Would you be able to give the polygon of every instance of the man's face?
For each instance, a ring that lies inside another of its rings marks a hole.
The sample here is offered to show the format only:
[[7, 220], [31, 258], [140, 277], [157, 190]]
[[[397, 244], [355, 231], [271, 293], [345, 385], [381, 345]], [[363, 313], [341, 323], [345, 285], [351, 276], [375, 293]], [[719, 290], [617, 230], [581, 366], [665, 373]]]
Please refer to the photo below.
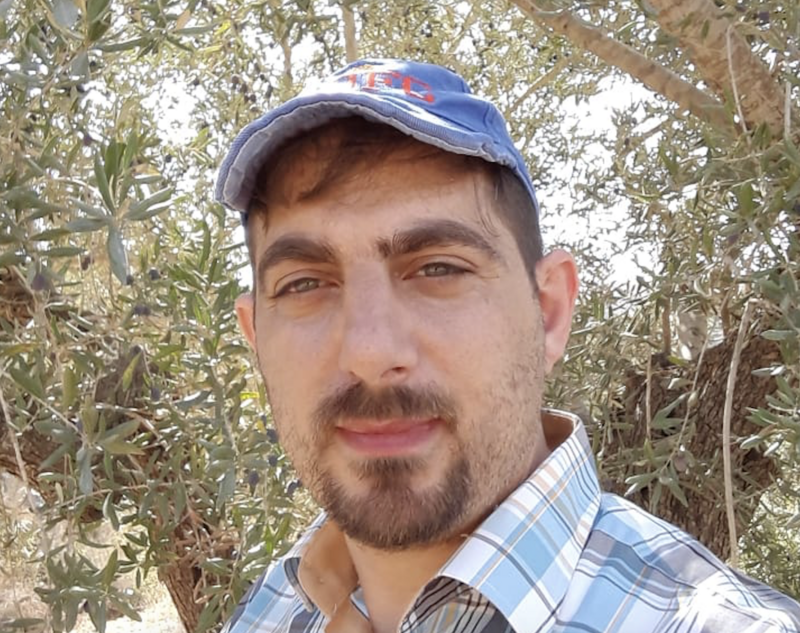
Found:
[[[410, 160], [407, 155], [393, 157], [309, 200], [270, 207], [267, 230], [252, 227], [258, 292], [236, 303], [242, 327], [257, 352], [281, 442], [307, 488], [349, 536], [375, 548], [394, 549], [443, 541], [469, 529], [517, 486], [547, 454], [539, 420], [544, 374], [562, 352], [575, 292], [574, 266], [561, 255], [556, 265], [571, 281], [562, 287], [570, 314], [552, 317], [552, 291], [544, 274], [544, 314], [510, 231], [495, 217], [491, 192], [484, 175], [460, 172], [439, 157]], [[300, 165], [295, 177], [304, 178]]]

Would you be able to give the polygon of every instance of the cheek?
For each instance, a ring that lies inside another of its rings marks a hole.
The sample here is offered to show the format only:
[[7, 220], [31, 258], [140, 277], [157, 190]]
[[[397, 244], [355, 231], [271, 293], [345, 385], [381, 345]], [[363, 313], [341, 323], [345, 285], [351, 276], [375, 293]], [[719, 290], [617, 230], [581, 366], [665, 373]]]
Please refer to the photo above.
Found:
[[275, 422], [282, 435], [299, 433], [304, 434], [315, 406], [323, 392], [323, 385], [321, 381], [323, 345], [324, 337], [308, 329], [281, 323], [275, 319], [265, 318], [257, 323], [258, 360]]
[[491, 445], [494, 434], [499, 438], [516, 426], [520, 410], [525, 410], [524, 417], [530, 416], [539, 396], [542, 371], [542, 335], [534, 302], [497, 303], [489, 298], [473, 305], [471, 311], [445, 316], [440, 323], [441, 327], [436, 329], [437, 338], [428, 340], [427, 347], [445, 387], [453, 392], [470, 423], [464, 431], [471, 442], [486, 439]]
[[329, 316], [310, 319], [297, 319], [285, 318], [273, 311], [262, 310], [263, 316], [257, 317], [256, 334], [259, 357], [265, 377], [269, 375], [289, 382], [309, 376], [321, 363], [329, 353], [330, 343], [332, 339], [331, 320]]
[[508, 290], [479, 293], [470, 301], [458, 306], [436, 305], [418, 313], [422, 335], [423, 347], [436, 356], [439, 362], [449, 367], [450, 371], [466, 374], [481, 381], [486, 380], [486, 372], [498, 370], [526, 351], [530, 349], [537, 332], [535, 303], [531, 300], [508, 301]]

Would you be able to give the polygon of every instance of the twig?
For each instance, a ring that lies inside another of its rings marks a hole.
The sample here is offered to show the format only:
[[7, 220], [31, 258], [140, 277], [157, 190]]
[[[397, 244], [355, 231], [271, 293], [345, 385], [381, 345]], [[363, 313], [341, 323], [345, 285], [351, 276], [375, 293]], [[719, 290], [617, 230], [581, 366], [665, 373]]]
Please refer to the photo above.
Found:
[[75, 431], [80, 432], [79, 427], [62, 413], [56, 409], [49, 403], [45, 400], [40, 398], [32, 393], [27, 393], [33, 400], [52, 413], [56, 417], [60, 419], [68, 426], [72, 427]]
[[352, 9], [347, 6], [343, 2], [342, 9], [346, 57], [347, 64], [358, 59], [358, 47], [354, 15]]
[[692, 412], [691, 399], [693, 394], [697, 394], [697, 388], [699, 380], [700, 372], [704, 359], [705, 354], [710, 342], [710, 337], [706, 336], [704, 340], [703, 345], [694, 369], [694, 376], [687, 400], [684, 418], [676, 441], [671, 452], [669, 461], [671, 462], [683, 444], [683, 440], [690, 418]]
[[736, 523], [734, 509], [732, 472], [731, 457], [731, 421], [734, 393], [738, 368], [745, 337], [750, 321], [754, 303], [751, 299], [747, 303], [740, 323], [731, 361], [727, 382], [723, 416], [723, 458], [725, 501], [731, 553], [730, 564], [734, 568], [738, 566], [738, 543]]
[[744, 134], [748, 135], [748, 130], [741, 104], [738, 91], [736, 78], [733, 65], [732, 50], [732, 45], [731, 34], [735, 25], [730, 24], [726, 31], [726, 44], [728, 68], [731, 80], [731, 84], [736, 108]]
[[291, 90], [293, 85], [292, 66], [292, 48], [288, 41], [288, 36], [284, 35], [280, 41], [280, 46], [284, 56], [284, 66], [283, 71], [284, 87], [287, 91]]
[[652, 390], [651, 388], [652, 382], [652, 354], [648, 360], [646, 376], [645, 395], [646, 434], [648, 442], [651, 438], [652, 410], [651, 400]]
[[514, 112], [535, 92], [542, 87], [549, 83], [556, 78], [571, 60], [570, 56], [564, 55], [559, 58], [551, 69], [544, 75], [530, 85], [523, 95], [516, 99], [509, 109], [506, 118], [508, 119], [512, 118]]
[[[9, 409], [1, 388], [0, 389], [0, 407], [8, 429], [15, 455], [16, 462], [20, 472], [20, 476], [25, 487], [30, 510], [38, 517], [37, 507], [34, 502], [25, 464], [22, 458], [21, 451], [18, 440], [16, 436], [16, 430], [11, 423], [11, 418]], [[0, 375], [5, 376], [4, 370]]]
[[468, 14], [463, 20], [462, 25], [459, 32], [453, 40], [445, 53], [445, 57], [449, 58], [454, 55], [462, 39], [473, 25], [478, 16], [477, 14], [477, 10], [480, 4], [478, 0], [473, 0]]
[[791, 128], [791, 94], [789, 81], [785, 82], [785, 96], [784, 119], [784, 138], [788, 140], [790, 138]]
[[669, 296], [666, 300], [661, 313], [662, 343], [662, 351], [667, 359], [672, 353], [671, 324], [671, 299]]

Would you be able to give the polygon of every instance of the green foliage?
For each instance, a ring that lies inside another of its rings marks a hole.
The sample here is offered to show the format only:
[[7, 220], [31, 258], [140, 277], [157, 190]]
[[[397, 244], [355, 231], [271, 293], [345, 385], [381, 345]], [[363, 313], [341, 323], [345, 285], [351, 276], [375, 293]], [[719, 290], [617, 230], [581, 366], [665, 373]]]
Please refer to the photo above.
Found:
[[[0, 197], [0, 262], [3, 266], [0, 312], [0, 372], [5, 408], [2, 424], [23, 443], [37, 443], [43, 452], [38, 483], [48, 503], [42, 519], [65, 526], [72, 536], [41, 559], [48, 582], [37, 592], [50, 609], [52, 630], [71, 630], [82, 608], [103, 631], [109, 608], [136, 615], [113, 582], [123, 573], [180, 568], [197, 569], [203, 579], [188, 594], [203, 607], [199, 629], [216, 624], [307, 517], [306, 504], [293, 498], [297, 485], [271, 429], [263, 396], [253, 379], [249, 352], [236, 335], [232, 300], [242, 291], [237, 271], [247, 262], [235, 235], [237, 221], [209, 200], [217, 152], [198, 116], [190, 141], [173, 147], [156, 124], [163, 104], [147, 102], [179, 72], [187, 85], [196, 69], [182, 66], [212, 30], [233, 28], [229, 18], [215, 18], [210, 7], [194, 31], [184, 26], [195, 5], [131, 3], [127, 6], [100, 0], [83, 4], [59, 0], [50, 5], [31, 2], [6, 9], [1, 30], [6, 45], [2, 60], [2, 193]], [[70, 543], [92, 544], [86, 527], [105, 519], [121, 536], [99, 567]]]
[[[735, 334], [745, 303], [753, 302], [757, 316], [749, 334], [779, 343], [779, 358], [753, 359], [755, 376], [773, 376], [775, 392], [748, 414], [754, 423], [753, 433], [734, 438], [734, 452], [754, 450], [771, 458], [777, 479], [740, 542], [743, 569], [797, 597], [798, 558], [777, 553], [795, 551], [798, 524], [791, 520], [797, 502], [788, 483], [798, 466], [800, 409], [797, 398], [800, 385], [800, 345], [798, 280], [800, 276], [800, 187], [798, 183], [797, 118], [790, 119], [790, 138], [773, 138], [762, 126], [734, 139], [703, 127], [675, 112], [674, 105], [656, 99], [614, 110], [616, 134], [601, 140], [611, 160], [591, 170], [592, 179], [576, 184], [589, 207], [587, 219], [610, 206], [623, 205], [629, 215], [620, 222], [621, 250], [637, 250], [640, 258], [635, 282], [610, 281], [604, 262], [589, 260], [588, 287], [563, 371], [565, 383], [552, 391], [561, 401], [581, 404], [595, 423], [594, 441], [604, 476], [613, 481], [623, 472], [628, 495], [647, 490], [651, 509], [656, 509], [661, 498], [672, 495], [684, 506], [689, 492], [721, 500], [720, 452], [704, 462], [689, 450], [699, 427], [691, 412], [703, 395], [695, 380], [703, 361], [678, 358], [675, 316], [682, 311], [698, 314], [708, 326], [704, 351]], [[786, 52], [774, 75], [794, 84], [800, 60], [791, 50], [797, 37], [792, 26], [798, 10], [796, 4], [766, 3], [755, 14], [729, 4], [728, 13], [763, 60], [768, 50]], [[654, 360], [690, 370], [682, 385], [671, 383], [669, 389], [682, 390], [682, 396], [650, 411], [649, 440], [621, 448], [615, 439], [631, 434], [630, 421], [624, 418], [632, 375], [645, 375]], [[686, 52], [640, 17], [625, 27], [637, 49], [687, 78], [693, 77]], [[620, 8], [613, 7], [592, 21], [619, 24]], [[689, 476], [692, 471], [706, 473], [698, 481]], [[798, 107], [794, 87], [791, 107]]]

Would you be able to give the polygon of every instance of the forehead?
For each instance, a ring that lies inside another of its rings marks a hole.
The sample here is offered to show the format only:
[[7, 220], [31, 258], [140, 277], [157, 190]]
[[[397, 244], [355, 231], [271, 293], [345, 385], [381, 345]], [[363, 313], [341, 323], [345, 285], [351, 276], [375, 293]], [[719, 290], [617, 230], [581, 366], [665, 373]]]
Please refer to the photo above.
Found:
[[460, 221], [494, 238], [500, 237], [502, 223], [497, 223], [493, 207], [496, 203], [489, 176], [482, 170], [465, 167], [464, 163], [438, 151], [421, 153], [412, 146], [378, 157], [375, 162], [362, 164], [324, 187], [313, 187], [319, 176], [319, 165], [310, 160], [297, 162], [294, 170], [282, 170], [281, 189], [288, 194], [273, 197], [267, 208], [252, 219], [259, 235], [256, 242], [263, 246], [288, 233], [323, 234], [344, 244], [356, 244], [361, 236], [377, 238], [422, 221], [441, 219]]
[[385, 162], [399, 163], [429, 161], [451, 165], [454, 170], [476, 170], [486, 164], [480, 159], [447, 152], [428, 144], [423, 143], [388, 126], [352, 118], [335, 122], [291, 141], [262, 167], [257, 190], [257, 198], [269, 206], [271, 202], [285, 204], [316, 196], [349, 180], [366, 175]]

